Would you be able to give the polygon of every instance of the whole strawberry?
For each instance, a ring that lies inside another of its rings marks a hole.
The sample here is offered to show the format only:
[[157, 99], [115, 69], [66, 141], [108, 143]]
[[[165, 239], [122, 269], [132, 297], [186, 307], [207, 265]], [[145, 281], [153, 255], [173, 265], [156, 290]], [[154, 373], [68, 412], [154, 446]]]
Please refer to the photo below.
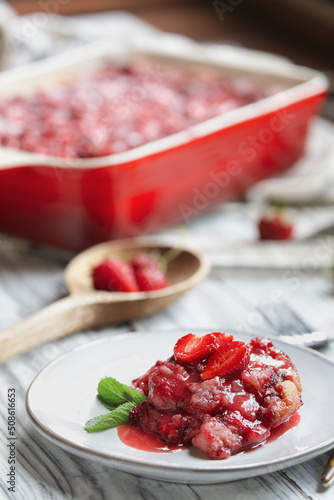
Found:
[[286, 216], [284, 210], [278, 208], [269, 212], [260, 218], [258, 225], [259, 235], [259, 240], [288, 240], [293, 238], [293, 226]]
[[160, 264], [156, 258], [148, 253], [141, 253], [134, 256], [132, 262], [132, 266], [134, 270], [136, 282], [138, 287], [140, 291], [148, 291], [160, 289], [164, 288], [168, 286], [168, 282], [164, 272], [163, 271]]
[[93, 269], [93, 278], [94, 288], [98, 290], [125, 292], [133, 292], [138, 291], [138, 288], [133, 268], [129, 263], [120, 259], [114, 257], [108, 259]]

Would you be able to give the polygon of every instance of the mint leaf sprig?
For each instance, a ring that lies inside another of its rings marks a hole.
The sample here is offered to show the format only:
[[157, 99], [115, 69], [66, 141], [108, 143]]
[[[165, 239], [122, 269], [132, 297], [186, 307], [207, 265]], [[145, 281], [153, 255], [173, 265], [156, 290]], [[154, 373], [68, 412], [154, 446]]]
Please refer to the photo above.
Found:
[[115, 379], [111, 377], [105, 377], [99, 381], [97, 392], [97, 396], [99, 400], [107, 409], [112, 410], [108, 413], [97, 416], [87, 421], [84, 428], [88, 433], [97, 432], [118, 426], [124, 423], [128, 422], [131, 409], [146, 399], [146, 396], [136, 390], [126, 385], [119, 382]]
[[128, 402], [118, 406], [112, 411], [106, 414], [104, 414], [94, 417], [86, 422], [85, 426], [85, 430], [90, 433], [97, 432], [109, 429], [120, 425], [128, 422], [129, 417], [129, 413], [135, 405], [133, 402]]

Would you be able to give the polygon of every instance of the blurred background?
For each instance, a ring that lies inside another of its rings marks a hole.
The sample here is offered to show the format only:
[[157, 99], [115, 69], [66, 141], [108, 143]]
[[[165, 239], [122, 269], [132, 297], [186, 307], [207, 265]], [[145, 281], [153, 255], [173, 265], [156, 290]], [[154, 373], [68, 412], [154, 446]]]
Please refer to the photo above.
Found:
[[[333, 56], [334, 42], [334, 0], [251, 0], [143, 0], [139, 2], [135, 0], [7, 0], [17, 14], [26, 15], [36, 25], [43, 23], [43, 17], [34, 17], [33, 13], [40, 12], [52, 16], [56, 14], [70, 16], [92, 13], [105, 13], [119, 10], [128, 11], [159, 29], [188, 36], [200, 41], [220, 42], [273, 52], [292, 59], [295, 63], [312, 67], [324, 71], [332, 83], [334, 79], [334, 60]], [[322, 114], [334, 120], [334, 103], [332, 93]]]
[[[0, 69], [11, 68], [48, 57], [85, 44], [104, 38], [136, 45], [143, 39], [150, 44], [169, 45], [175, 41], [174, 49], [178, 50], [178, 43], [188, 37], [219, 51], [227, 45], [277, 54], [279, 58], [267, 58], [269, 64], [279, 64], [281, 56], [297, 64], [320, 70], [329, 78], [329, 95], [321, 110], [322, 119], [313, 120], [305, 154], [284, 179], [265, 179], [257, 184], [255, 190], [247, 192], [247, 201], [253, 204], [255, 212], [252, 222], [251, 238], [255, 236], [254, 223], [258, 216], [256, 210], [262, 210], [262, 204], [282, 202], [290, 207], [319, 205], [321, 209], [313, 226], [309, 229], [310, 216], [299, 210], [292, 212], [295, 220], [301, 213], [298, 229], [300, 238], [329, 226], [334, 227], [334, 148], [333, 144], [334, 98], [334, 0], [218, 0], [122, 0], [0, 0]], [[239, 207], [247, 213], [246, 219], [250, 217], [251, 204]], [[217, 225], [225, 236], [227, 231], [220, 218]], [[55, 179], [57, 191], [62, 182], [62, 177]], [[231, 234], [234, 239], [236, 223], [233, 219]], [[240, 235], [244, 236], [246, 232], [244, 226], [240, 223]], [[0, 156], [3, 162], [6, 153], [3, 149]], [[227, 47], [227, 52], [234, 54], [238, 52]], [[173, 33], [177, 36], [169, 36], [164, 33]], [[301, 129], [307, 123], [302, 120]]]

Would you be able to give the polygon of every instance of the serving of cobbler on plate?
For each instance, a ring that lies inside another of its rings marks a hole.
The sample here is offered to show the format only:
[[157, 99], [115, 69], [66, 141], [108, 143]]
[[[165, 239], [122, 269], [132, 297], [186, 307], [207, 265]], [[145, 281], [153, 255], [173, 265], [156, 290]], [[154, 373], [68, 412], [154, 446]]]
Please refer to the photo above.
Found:
[[253, 338], [248, 344], [234, 339], [232, 335], [215, 332], [202, 336], [188, 334], [179, 339], [175, 345], [173, 355], [165, 361], [159, 361], [142, 376], [133, 381], [133, 386], [148, 398], [132, 408], [129, 415], [129, 422], [135, 426], [167, 443], [176, 444], [191, 443], [211, 459], [225, 459], [232, 455], [265, 442], [275, 428], [286, 422], [298, 411], [302, 404], [301, 395], [302, 389], [297, 371], [290, 359], [284, 352], [275, 347], [268, 338]]

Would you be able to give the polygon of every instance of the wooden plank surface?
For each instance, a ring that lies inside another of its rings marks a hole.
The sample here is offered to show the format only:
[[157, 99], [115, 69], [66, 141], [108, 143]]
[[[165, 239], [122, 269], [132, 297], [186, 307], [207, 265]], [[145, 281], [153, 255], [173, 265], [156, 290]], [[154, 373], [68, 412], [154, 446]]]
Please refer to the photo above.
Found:
[[[319, 481], [329, 455], [325, 454], [296, 466], [275, 473], [225, 484], [197, 485], [166, 483], [124, 473], [89, 460], [81, 459], [60, 449], [43, 438], [33, 427], [26, 412], [24, 398], [29, 385], [37, 373], [48, 363], [62, 353], [92, 339], [99, 339], [127, 331], [182, 330], [187, 333], [194, 328], [231, 331], [246, 327], [254, 330], [254, 315], [258, 304], [269, 299], [272, 291], [279, 288], [290, 304], [304, 320], [319, 328], [334, 324], [334, 305], [333, 284], [329, 279], [305, 277], [299, 281], [298, 292], [278, 276], [259, 279], [256, 274], [247, 278], [242, 276], [226, 278], [221, 270], [217, 269], [199, 286], [169, 308], [155, 315], [131, 323], [73, 335], [67, 338], [41, 346], [8, 361], [0, 366], [1, 403], [0, 408], [1, 429], [0, 434], [0, 498], [14, 498], [18, 500], [76, 499], [81, 500], [135, 500], [139, 499], [168, 500], [175, 498], [182, 500], [236, 500], [258, 500], [263, 499], [288, 500], [328, 500], [333, 498], [333, 490], [322, 491]], [[65, 294], [66, 290], [63, 278], [64, 263], [62, 255], [58, 258], [39, 252], [36, 248], [21, 250], [14, 240], [3, 238], [0, 247], [0, 328], [6, 328]], [[7, 466], [6, 429], [7, 413], [6, 396], [8, 387], [15, 388], [17, 396], [17, 486], [15, 496], [8, 496], [6, 481]], [[334, 341], [320, 350], [334, 359]], [[274, 331], [263, 317], [261, 326], [256, 321], [256, 331], [263, 328], [269, 332]], [[206, 224], [213, 220], [208, 216]]]

